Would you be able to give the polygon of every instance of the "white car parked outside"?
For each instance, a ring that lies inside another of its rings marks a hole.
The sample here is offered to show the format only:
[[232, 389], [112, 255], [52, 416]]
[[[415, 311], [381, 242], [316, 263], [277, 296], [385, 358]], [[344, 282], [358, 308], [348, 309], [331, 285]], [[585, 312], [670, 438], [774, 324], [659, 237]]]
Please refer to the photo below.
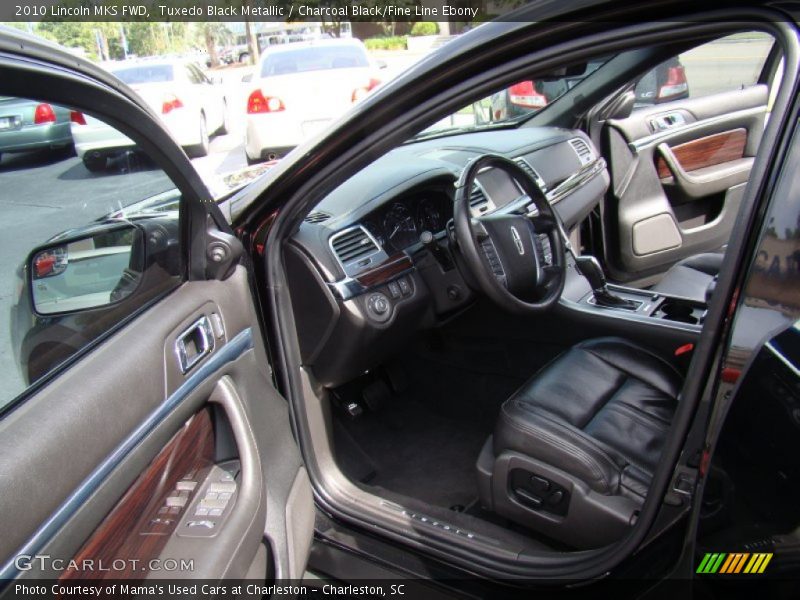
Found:
[[245, 150], [249, 164], [280, 158], [301, 142], [325, 127], [380, 84], [377, 65], [370, 59], [362, 42], [355, 39], [324, 39], [307, 42], [292, 43], [268, 47], [263, 53], [252, 79], [253, 90], [249, 95], [246, 110]]
[[[214, 84], [196, 64], [178, 59], [141, 59], [136, 60], [105, 63], [106, 68], [140, 95], [161, 118], [174, 137], [190, 156], [204, 156], [208, 154], [210, 133], [226, 134], [229, 130], [227, 99], [222, 86]], [[109, 156], [134, 147], [134, 142], [110, 126], [79, 112], [72, 112], [71, 117], [71, 128], [77, 154], [90, 171], [104, 170]]]

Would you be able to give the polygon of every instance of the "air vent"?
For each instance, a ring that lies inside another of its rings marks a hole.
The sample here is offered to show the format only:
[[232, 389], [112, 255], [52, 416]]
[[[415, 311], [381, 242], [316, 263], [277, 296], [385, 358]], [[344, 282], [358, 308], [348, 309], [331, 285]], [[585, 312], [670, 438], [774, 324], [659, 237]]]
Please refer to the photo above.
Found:
[[586, 165], [592, 162], [595, 158], [593, 152], [582, 138], [574, 138], [568, 141], [571, 146], [576, 153], [582, 165]]
[[[374, 240], [364, 228], [359, 226], [339, 233], [332, 238], [331, 243], [334, 252], [344, 266], [354, 262], [359, 262], [366, 259], [376, 253], [380, 252], [380, 249]], [[369, 264], [368, 260], [365, 264]]]
[[488, 211], [489, 206], [489, 201], [480, 186], [474, 183], [470, 197], [470, 206], [474, 212], [480, 214]]
[[527, 173], [532, 177], [536, 184], [543, 193], [547, 192], [546, 184], [542, 177], [538, 173], [530, 164], [524, 157], [519, 157], [513, 160], [517, 164]]
[[305, 217], [304, 221], [308, 223], [321, 223], [331, 218], [331, 215], [320, 211], [315, 211], [310, 213]]

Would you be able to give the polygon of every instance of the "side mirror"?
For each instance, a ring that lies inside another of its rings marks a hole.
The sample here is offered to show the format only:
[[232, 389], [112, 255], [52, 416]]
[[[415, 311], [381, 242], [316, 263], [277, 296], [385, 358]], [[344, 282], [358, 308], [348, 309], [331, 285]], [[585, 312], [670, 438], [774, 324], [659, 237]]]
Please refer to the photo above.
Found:
[[122, 222], [83, 236], [60, 240], [38, 248], [32, 252], [27, 263], [32, 307], [38, 314], [48, 315], [83, 310], [113, 304], [129, 296], [138, 286], [144, 266], [144, 232], [134, 225]]
[[244, 83], [248, 83], [252, 81], [252, 77], [253, 77], [252, 73], [250, 73], [245, 75], [241, 78], [241, 82]]
[[386, 61], [379, 58], [376, 62], [378, 68], [381, 69], [385, 69], [389, 66], [388, 65]]

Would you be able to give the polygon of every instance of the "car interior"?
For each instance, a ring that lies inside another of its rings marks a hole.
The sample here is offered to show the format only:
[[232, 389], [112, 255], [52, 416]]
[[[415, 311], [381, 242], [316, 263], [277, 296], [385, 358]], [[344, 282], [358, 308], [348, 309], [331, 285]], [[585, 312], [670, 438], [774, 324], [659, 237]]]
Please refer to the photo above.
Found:
[[[518, 73], [517, 80], [563, 81], [563, 94], [536, 110], [499, 122], [480, 112], [490, 99], [479, 99], [449, 119], [450, 128], [429, 128], [380, 157], [325, 195], [283, 243], [283, 257], [303, 378], [303, 405], [313, 436], [314, 458], [337, 474], [338, 494], [367, 506], [369, 497], [384, 517], [393, 514], [416, 530], [522, 554], [597, 549], [620, 540], [635, 525], [668, 437], [693, 349], [701, 331], [780, 77], [781, 49], [766, 32], [763, 55], [747, 83], [705, 93], [700, 78], [683, 78], [678, 96], [644, 104], [643, 78], [675, 86], [670, 74], [692, 65], [675, 59], [724, 37], [755, 33], [724, 31], [712, 36], [629, 49], [595, 61], [584, 77], [586, 62], [555, 73]], [[471, 110], [475, 124], [458, 127], [458, 116]], [[673, 70], [663, 77], [651, 75], [664, 62]]]
[[[29, 99], [24, 106], [52, 105], [78, 128], [87, 114], [137, 144], [95, 174], [76, 155], [38, 163], [3, 160], [9, 231], [33, 244], [6, 244], [16, 252], [9, 337], [18, 384], [0, 411], [0, 478], [13, 482], [0, 497], [6, 527], [0, 541], [2, 581], [124, 579], [269, 582], [317, 577], [348, 581], [396, 574], [474, 586], [514, 581], [523, 585], [580, 584], [627, 578], [637, 586], [667, 576], [696, 550], [695, 522], [710, 547], [793, 530], [797, 466], [787, 454], [798, 417], [791, 393], [793, 362], [765, 347], [759, 363], [778, 404], [769, 408], [758, 395], [763, 374], [755, 369], [716, 462], [710, 464], [702, 500], [701, 459], [709, 423], [727, 390], [718, 359], [746, 360], [733, 339], [753, 307], [731, 300], [757, 257], [751, 245], [770, 221], [764, 205], [784, 209], [795, 193], [792, 142], [799, 56], [796, 30], [766, 9], [750, 22], [736, 10], [678, 23], [646, 19], [646, 23], [515, 21], [486, 23], [389, 81], [289, 157], [266, 166], [264, 177], [216, 202], [193, 164], [144, 100], [99, 67], [16, 29], [0, 33], [3, 96]], [[728, 532], [717, 526], [734, 511], [753, 531]], [[757, 447], [765, 429], [775, 437], [752, 454], [737, 446], [740, 438]], [[732, 503], [727, 497], [734, 478], [749, 488]], [[796, 350], [795, 332], [778, 341]]]

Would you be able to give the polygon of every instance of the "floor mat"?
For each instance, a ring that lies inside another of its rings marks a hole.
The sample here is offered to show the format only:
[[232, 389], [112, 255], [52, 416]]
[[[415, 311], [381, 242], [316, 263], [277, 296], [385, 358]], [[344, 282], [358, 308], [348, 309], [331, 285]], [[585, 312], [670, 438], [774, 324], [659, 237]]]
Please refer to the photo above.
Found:
[[[553, 355], [551, 348], [532, 348], [522, 361], [519, 352], [511, 351], [506, 344], [487, 339], [445, 338], [434, 336], [419, 343], [389, 366], [382, 377], [380, 371], [337, 390], [340, 406], [354, 401], [366, 407], [371, 403], [362, 401], [362, 391], [377, 380], [388, 381], [386, 399], [354, 420], [339, 414], [337, 427], [343, 430], [336, 434], [337, 461], [344, 473], [354, 481], [380, 487], [445, 508], [458, 505], [467, 507], [478, 498], [475, 464], [483, 444], [492, 432], [502, 403], [537, 369]], [[401, 377], [391, 378], [390, 371], [401, 373]], [[394, 395], [388, 392], [389, 387], [396, 389]]]
[[[487, 435], [485, 429], [472, 423], [454, 421], [436, 415], [419, 402], [396, 399], [392, 405], [375, 414], [371, 414], [354, 421], [343, 421], [342, 425], [370, 459], [375, 469], [366, 483], [384, 488], [446, 508], [455, 505], [466, 506], [477, 497], [475, 462]], [[340, 457], [340, 465], [348, 476], [355, 478], [354, 473], [347, 473], [348, 466]]]

